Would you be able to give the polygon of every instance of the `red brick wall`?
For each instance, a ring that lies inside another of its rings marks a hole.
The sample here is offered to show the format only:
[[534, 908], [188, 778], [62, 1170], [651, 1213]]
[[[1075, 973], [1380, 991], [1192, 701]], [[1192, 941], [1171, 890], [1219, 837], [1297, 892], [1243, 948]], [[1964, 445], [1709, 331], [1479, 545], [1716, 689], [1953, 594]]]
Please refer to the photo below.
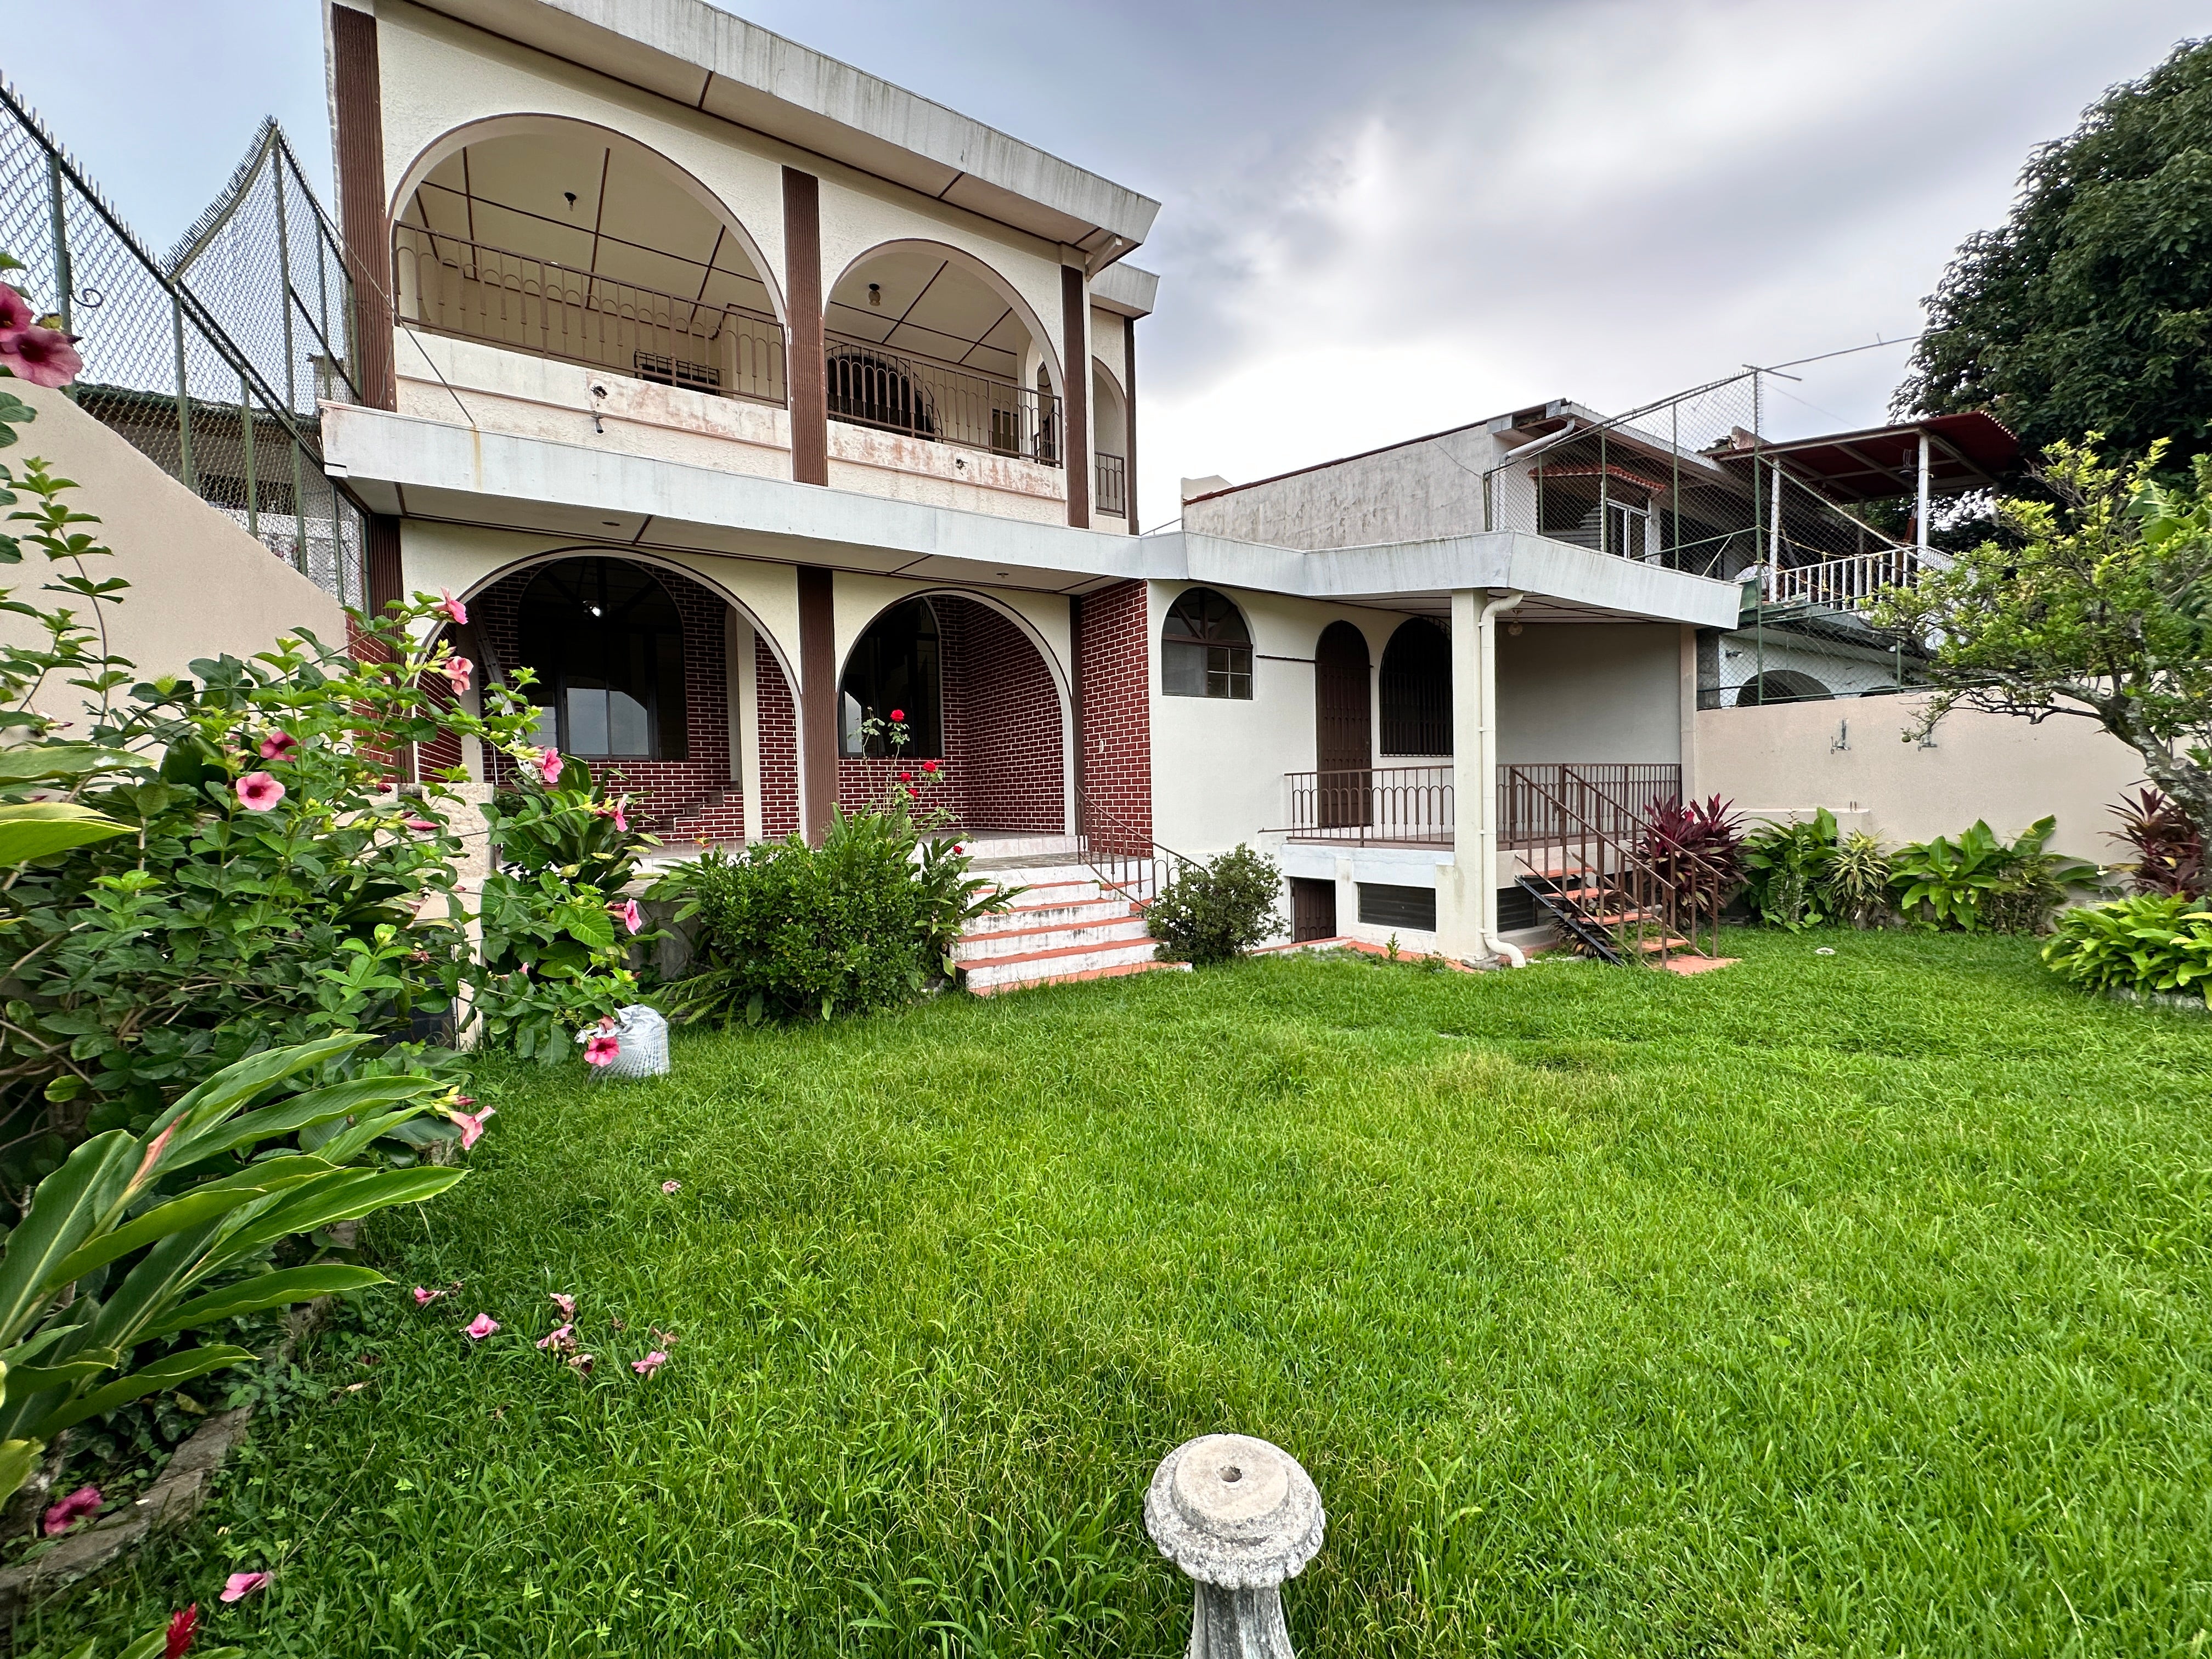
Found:
[[799, 827], [797, 719], [793, 696], [781, 670], [764, 640], [755, 635], [755, 651], [763, 834], [770, 839], [780, 839], [796, 832]]
[[[1037, 649], [1016, 625], [988, 605], [955, 596], [932, 596], [939, 627], [945, 757], [923, 802], [948, 809], [963, 827], [1042, 834], [1062, 834], [1066, 828], [1064, 789], [1065, 763], [1060, 697], [1048, 666]], [[848, 808], [884, 796], [902, 770], [922, 776], [920, 762], [840, 757], [838, 800]]]
[[[1103, 813], [1088, 826], [1095, 845], [1109, 851], [1146, 852], [1152, 831], [1150, 743], [1149, 610], [1147, 584], [1133, 580], [1083, 597], [1076, 649], [1080, 665], [1084, 744], [1083, 787], [1085, 798]], [[1123, 841], [1142, 841], [1144, 846], [1118, 844]]]

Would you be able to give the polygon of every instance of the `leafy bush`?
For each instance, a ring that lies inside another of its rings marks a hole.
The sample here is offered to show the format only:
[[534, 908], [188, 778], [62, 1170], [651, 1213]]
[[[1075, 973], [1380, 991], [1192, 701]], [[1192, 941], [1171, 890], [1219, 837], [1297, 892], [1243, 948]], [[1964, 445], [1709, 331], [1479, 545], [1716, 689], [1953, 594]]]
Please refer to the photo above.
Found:
[[1838, 826], [1832, 814], [1822, 807], [1810, 821], [1771, 823], [1752, 834], [1745, 842], [1743, 860], [1748, 876], [1748, 902], [1764, 924], [1795, 931], [1827, 920], [1825, 884], [1838, 844]]
[[1741, 821], [1717, 794], [1704, 803], [1683, 803], [1670, 798], [1649, 808], [1638, 831], [1636, 851], [1655, 871], [1678, 902], [1717, 914], [1743, 885], [1745, 870]]
[[1892, 878], [1891, 855], [1881, 838], [1862, 830], [1843, 834], [1828, 859], [1819, 888], [1822, 906], [1830, 915], [1861, 929], [1883, 925], [1890, 914], [1889, 892]]
[[1282, 930], [1276, 907], [1281, 880], [1279, 867], [1270, 859], [1242, 844], [1206, 864], [1183, 863], [1146, 911], [1148, 933], [1162, 944], [1164, 957], [1204, 965], [1230, 960]]
[[2008, 844], [1979, 819], [1954, 841], [1942, 836], [1900, 848], [1891, 860], [1891, 884], [1899, 911], [1910, 921], [1928, 927], [2027, 933], [2043, 931], [2071, 889], [2093, 885], [2100, 875], [2096, 866], [2045, 851], [2045, 844], [2055, 827], [2055, 818], [2045, 816]]
[[2092, 991], [2203, 996], [2212, 1006], [2212, 905], [2192, 896], [2146, 894], [2067, 911], [2040, 953], [2047, 966], [2066, 981]]
[[2156, 788], [2145, 787], [2131, 798], [2125, 797], [2108, 810], [2121, 821], [2121, 830], [2112, 837], [2125, 845], [2135, 856], [2130, 867], [2130, 888], [2136, 893], [2202, 896], [2212, 890], [2212, 872], [2207, 870], [2202, 836], [2178, 805]]
[[918, 996], [933, 972], [951, 967], [945, 957], [969, 916], [1005, 907], [1008, 895], [985, 893], [987, 884], [969, 875], [969, 857], [951, 840], [922, 841], [911, 817], [897, 809], [838, 812], [819, 849], [796, 836], [732, 858], [716, 848], [671, 871], [655, 885], [654, 896], [678, 900], [678, 919], [699, 921], [699, 970], [672, 986], [669, 1000], [681, 1018], [828, 1018], [897, 1006]]

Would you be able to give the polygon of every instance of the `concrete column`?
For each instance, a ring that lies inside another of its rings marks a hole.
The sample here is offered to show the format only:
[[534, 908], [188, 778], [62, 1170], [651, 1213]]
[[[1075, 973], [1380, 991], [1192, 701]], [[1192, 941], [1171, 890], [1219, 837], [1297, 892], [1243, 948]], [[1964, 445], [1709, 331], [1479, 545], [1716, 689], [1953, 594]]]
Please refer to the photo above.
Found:
[[750, 623], [733, 610], [728, 612], [726, 672], [732, 720], [731, 748], [731, 776], [737, 781], [742, 795], [744, 838], [748, 845], [765, 839], [762, 785], [757, 640]]
[[1497, 769], [1495, 617], [1521, 602], [1521, 594], [1492, 594], [1481, 590], [1456, 590], [1452, 596], [1451, 646], [1454, 748], [1454, 862], [1438, 872], [1437, 946], [1445, 955], [1462, 960], [1492, 960], [1500, 953], [1492, 946], [1497, 929]]
[[1696, 769], [1696, 744], [1698, 686], [1698, 630], [1694, 625], [1684, 624], [1680, 629], [1679, 701], [1680, 738], [1679, 744], [1684, 803], [1699, 798]]
[[821, 485], [828, 483], [826, 377], [818, 179], [814, 175], [787, 166], [782, 173], [786, 255], [786, 298], [789, 323], [785, 372], [792, 435], [792, 476], [796, 482]]
[[1073, 265], [1061, 265], [1063, 310], [1063, 446], [1067, 490], [1067, 522], [1074, 527], [1089, 527], [1091, 519], [1091, 447], [1089, 430], [1089, 400], [1092, 370], [1089, 332], [1089, 295], [1085, 272]]

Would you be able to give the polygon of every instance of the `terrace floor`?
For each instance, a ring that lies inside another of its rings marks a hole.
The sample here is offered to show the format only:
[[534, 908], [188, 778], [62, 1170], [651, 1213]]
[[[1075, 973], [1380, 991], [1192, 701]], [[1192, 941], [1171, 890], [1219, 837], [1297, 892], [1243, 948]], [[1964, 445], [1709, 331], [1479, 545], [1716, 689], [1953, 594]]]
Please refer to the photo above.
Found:
[[[1299, 1651], [1316, 1655], [2197, 1652], [2212, 1618], [2203, 1540], [2212, 1535], [2212, 1020], [2083, 1000], [2045, 979], [2027, 940], [1735, 932], [1736, 967], [1692, 980], [1549, 957], [1521, 972], [1470, 975], [1292, 956], [917, 1010], [830, 1026], [680, 1036], [669, 1079], [592, 1087], [574, 1068], [490, 1074], [476, 1091], [499, 1109], [463, 1186], [422, 1213], [378, 1217], [369, 1243], [397, 1282], [314, 1340], [307, 1403], [264, 1432], [206, 1514], [133, 1576], [23, 1626], [16, 1651], [48, 1655], [143, 1627], [237, 1567], [275, 1567], [267, 1591], [211, 1617], [210, 1636], [264, 1655], [1172, 1654], [1186, 1641], [1188, 1591], [1142, 1535], [1139, 1497], [1158, 1458], [1193, 1433], [1232, 1428], [1276, 1440], [1312, 1471], [1330, 1516], [1327, 1546], [1285, 1597]], [[548, 1295], [575, 1295], [588, 1378], [533, 1345], [559, 1322]], [[482, 1311], [503, 1328], [473, 1347], [459, 1327]], [[629, 1364], [656, 1346], [673, 1357], [647, 1382]], [[461, 1288], [418, 1312], [408, 1286]]]

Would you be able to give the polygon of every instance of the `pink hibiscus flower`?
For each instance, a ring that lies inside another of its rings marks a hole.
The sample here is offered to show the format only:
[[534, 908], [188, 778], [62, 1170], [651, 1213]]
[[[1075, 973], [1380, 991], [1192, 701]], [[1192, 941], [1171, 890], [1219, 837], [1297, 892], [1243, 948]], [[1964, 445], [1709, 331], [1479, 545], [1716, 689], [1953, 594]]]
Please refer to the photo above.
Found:
[[502, 1328], [486, 1313], [479, 1313], [465, 1329], [464, 1334], [473, 1342], [479, 1342], [499, 1331]]
[[544, 784], [549, 787], [556, 786], [562, 773], [564, 763], [557, 750], [549, 750], [543, 754], [538, 762], [539, 769]]
[[70, 385], [82, 371], [83, 363], [71, 337], [52, 329], [35, 325], [0, 334], [0, 366], [37, 385], [51, 389]]
[[472, 662], [465, 657], [448, 657], [438, 667], [448, 680], [456, 693], [465, 694], [470, 689], [473, 668]]
[[641, 1376], [649, 1378], [654, 1375], [660, 1367], [668, 1362], [670, 1357], [666, 1352], [655, 1349], [641, 1359], [631, 1362], [631, 1369]]
[[286, 787], [266, 771], [247, 774], [238, 780], [235, 788], [239, 800], [250, 811], [264, 811], [273, 809], [286, 795]]
[[496, 1115], [496, 1107], [488, 1107], [480, 1113], [472, 1114], [459, 1109], [459, 1106], [474, 1103], [471, 1098], [463, 1097], [445, 1115], [462, 1130], [462, 1151], [470, 1151], [484, 1133], [484, 1127], [489, 1117]]
[[586, 1039], [584, 1057], [588, 1066], [605, 1066], [612, 1064], [620, 1054], [621, 1048], [619, 1038], [613, 1035], [603, 1032], [594, 1032]]
[[97, 1513], [104, 1501], [98, 1487], [88, 1485], [71, 1492], [47, 1509], [42, 1521], [42, 1534], [49, 1538], [59, 1535], [81, 1518]]
[[228, 1578], [219, 1600], [226, 1603], [234, 1602], [264, 1588], [270, 1581], [271, 1574], [264, 1571], [231, 1573]]
[[453, 594], [450, 589], [441, 587], [441, 602], [436, 608], [442, 611], [455, 625], [466, 625], [468, 618], [465, 604]]
[[574, 1296], [561, 1293], [550, 1293], [550, 1298], [566, 1319], [573, 1320], [576, 1311], [577, 1303]]
[[298, 738], [281, 729], [274, 729], [264, 738], [258, 747], [259, 755], [263, 759], [272, 762], [289, 761], [299, 746]]

